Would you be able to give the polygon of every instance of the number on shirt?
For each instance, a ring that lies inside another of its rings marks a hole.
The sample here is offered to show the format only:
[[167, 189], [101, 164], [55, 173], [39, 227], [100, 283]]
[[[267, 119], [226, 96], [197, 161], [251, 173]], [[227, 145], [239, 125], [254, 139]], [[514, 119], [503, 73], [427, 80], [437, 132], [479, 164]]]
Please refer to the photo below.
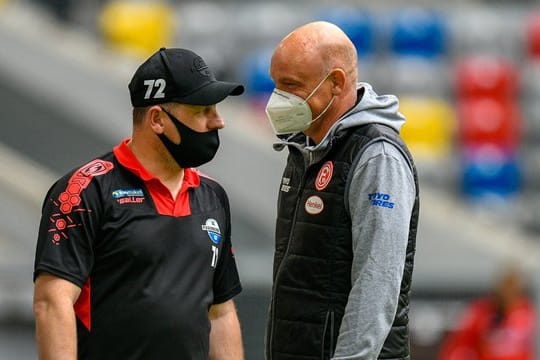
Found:
[[212, 252], [213, 252], [211, 265], [214, 269], [216, 267], [218, 259], [218, 255], [219, 251], [218, 247], [212, 245]]

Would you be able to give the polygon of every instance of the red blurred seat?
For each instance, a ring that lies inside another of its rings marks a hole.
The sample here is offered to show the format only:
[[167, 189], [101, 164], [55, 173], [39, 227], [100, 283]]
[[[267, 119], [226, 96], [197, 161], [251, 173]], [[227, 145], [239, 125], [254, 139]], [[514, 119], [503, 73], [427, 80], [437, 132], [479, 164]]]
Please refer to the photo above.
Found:
[[483, 97], [485, 98], [463, 99], [458, 102], [458, 137], [459, 141], [463, 146], [492, 145], [506, 150], [514, 149], [519, 145], [521, 134], [521, 114], [518, 105], [513, 101], [508, 100], [504, 101]]
[[488, 97], [500, 99], [508, 99], [515, 98], [518, 94], [519, 82], [518, 73], [513, 64], [505, 59], [485, 56], [475, 56], [463, 59], [457, 64], [456, 69], [455, 87], [458, 97], [463, 98], [473, 98]]
[[533, 59], [540, 60], [540, 10], [530, 15], [527, 22], [526, 32], [526, 36], [528, 55]]

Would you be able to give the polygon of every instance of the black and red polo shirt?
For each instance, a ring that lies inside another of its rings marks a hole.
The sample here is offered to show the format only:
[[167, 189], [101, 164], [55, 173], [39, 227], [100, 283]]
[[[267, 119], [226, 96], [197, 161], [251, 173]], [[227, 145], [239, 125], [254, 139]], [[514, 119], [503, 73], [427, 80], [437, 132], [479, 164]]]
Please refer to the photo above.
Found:
[[43, 206], [36, 253], [34, 279], [41, 271], [72, 281], [83, 290], [74, 308], [77, 316], [79, 359], [208, 359], [210, 327], [207, 311], [211, 305], [227, 301], [242, 290], [231, 245], [230, 210], [227, 196], [221, 185], [192, 169], [185, 169], [183, 184], [177, 198], [173, 199], [167, 188], [141, 165], [130, 150], [127, 138], [110, 152], [65, 175], [53, 185], [46, 196]]

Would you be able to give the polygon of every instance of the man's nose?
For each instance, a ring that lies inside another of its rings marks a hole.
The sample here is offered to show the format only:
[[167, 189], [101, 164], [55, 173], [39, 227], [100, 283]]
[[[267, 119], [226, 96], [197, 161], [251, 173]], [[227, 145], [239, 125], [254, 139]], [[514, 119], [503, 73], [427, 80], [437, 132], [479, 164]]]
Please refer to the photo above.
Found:
[[208, 124], [207, 126], [209, 130], [213, 130], [225, 128], [225, 124], [224, 120], [218, 112], [214, 110], [211, 114], [209, 114]]

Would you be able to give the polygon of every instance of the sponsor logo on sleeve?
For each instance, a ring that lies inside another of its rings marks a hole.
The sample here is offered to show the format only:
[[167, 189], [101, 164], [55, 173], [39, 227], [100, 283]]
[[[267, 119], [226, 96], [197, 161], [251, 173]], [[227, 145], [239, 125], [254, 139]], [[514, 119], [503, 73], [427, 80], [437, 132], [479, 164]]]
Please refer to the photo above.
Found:
[[374, 206], [392, 209], [395, 207], [395, 203], [392, 200], [390, 195], [385, 193], [382, 193], [376, 192], [374, 193], [368, 194], [368, 198], [369, 200], [371, 205]]

